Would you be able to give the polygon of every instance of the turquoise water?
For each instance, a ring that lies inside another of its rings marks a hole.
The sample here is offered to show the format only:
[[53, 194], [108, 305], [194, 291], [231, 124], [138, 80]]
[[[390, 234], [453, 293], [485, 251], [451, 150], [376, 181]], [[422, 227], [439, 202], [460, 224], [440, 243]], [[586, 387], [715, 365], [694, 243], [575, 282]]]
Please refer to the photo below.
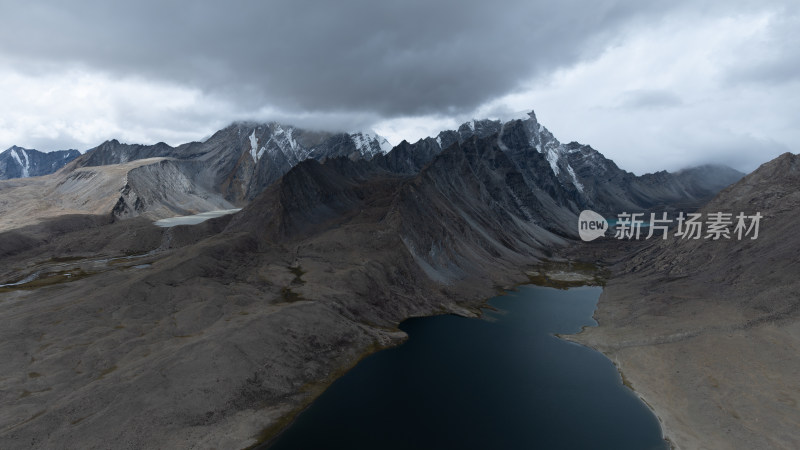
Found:
[[601, 354], [588, 348], [556, 338], [553, 333], [578, 333], [582, 326], [596, 325], [592, 317], [601, 288], [583, 287], [566, 290], [524, 285], [517, 291], [489, 300], [496, 311], [487, 311], [481, 319], [468, 319], [451, 315], [410, 319], [400, 326], [410, 337], [403, 345], [371, 355], [330, 386], [305, 412], [267, 448], [271, 450], [298, 449], [667, 449], [657, 419], [644, 403], [623, 385], [615, 366]]

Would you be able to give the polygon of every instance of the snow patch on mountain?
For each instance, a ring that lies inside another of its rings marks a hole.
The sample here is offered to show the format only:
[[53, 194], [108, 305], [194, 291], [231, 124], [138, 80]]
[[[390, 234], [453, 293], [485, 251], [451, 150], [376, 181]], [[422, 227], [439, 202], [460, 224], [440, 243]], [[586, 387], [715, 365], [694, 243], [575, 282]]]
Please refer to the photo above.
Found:
[[261, 152], [258, 151], [258, 140], [255, 134], [256, 130], [254, 129], [252, 133], [249, 137], [250, 145], [251, 146], [250, 150], [250, 154], [254, 162], [258, 162], [259, 159], [263, 153], [263, 147]]
[[11, 149], [10, 153], [15, 160], [21, 168], [22, 172], [22, 178], [26, 178], [30, 176], [29, 171], [30, 167], [28, 158], [23, 148], [19, 150], [25, 160], [24, 164], [16, 150], [18, 149]]
[[23, 177], [29, 177], [30, 162], [28, 158], [28, 156], [24, 149], [21, 149], [21, 153], [25, 161], [23, 169]]
[[279, 124], [276, 128], [274, 135], [275, 139], [279, 142], [279, 146], [285, 152], [290, 149], [292, 154], [297, 154], [300, 147], [296, 141], [293, 137], [294, 129], [290, 127], [284, 130]]
[[271, 154], [281, 151], [291, 165], [295, 165], [300, 162], [308, 158], [310, 154], [310, 150], [304, 147], [297, 142], [293, 135], [296, 130], [292, 127], [283, 128], [280, 124], [276, 124], [271, 138], [265, 145], [269, 146], [270, 143], [274, 143], [275, 147], [270, 149]]
[[584, 190], [583, 185], [579, 182], [575, 173], [572, 167], [568, 164], [567, 165], [567, 170], [571, 177], [573, 181], [573, 183], [579, 192], [583, 192]]
[[22, 164], [21, 160], [16, 152], [16, 150], [12, 148], [10, 151], [10, 153], [17, 163], [18, 165], [22, 166]]
[[558, 166], [559, 156], [555, 149], [548, 148], [545, 155], [555, 175], [558, 175], [560, 170]]

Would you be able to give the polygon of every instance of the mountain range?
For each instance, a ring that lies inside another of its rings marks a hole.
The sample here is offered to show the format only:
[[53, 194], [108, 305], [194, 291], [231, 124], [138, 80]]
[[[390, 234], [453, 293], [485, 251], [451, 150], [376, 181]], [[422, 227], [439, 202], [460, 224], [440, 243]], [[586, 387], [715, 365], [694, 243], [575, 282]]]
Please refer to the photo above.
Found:
[[8, 184], [0, 187], [18, 205], [25, 199], [39, 199], [35, 210], [0, 204], [0, 212], [7, 217], [0, 229], [6, 229], [65, 214], [108, 214], [120, 218], [143, 216], [156, 219], [217, 209], [230, 209], [244, 206], [300, 162], [307, 160], [325, 161], [338, 158], [367, 161], [374, 168], [400, 175], [415, 175], [447, 148], [472, 137], [487, 138], [492, 136], [524, 185], [529, 219], [535, 219], [540, 225], [570, 236], [575, 234], [569, 218], [586, 208], [611, 216], [626, 211], [670, 210], [678, 206], [689, 209], [699, 206], [717, 191], [740, 178], [743, 174], [724, 166], [702, 166], [673, 173], [661, 172], [639, 176], [623, 170], [590, 146], [576, 143], [562, 144], [530, 112], [526, 117], [505, 122], [494, 120], [470, 121], [453, 130], [445, 131], [412, 144], [404, 141], [392, 149], [384, 137], [369, 133], [334, 133], [309, 131], [275, 123], [236, 123], [219, 131], [203, 142], [193, 142], [174, 147], [161, 143], [153, 145], [133, 145], [111, 140], [87, 151], [48, 179]]
[[[245, 447], [270, 437], [344, 371], [366, 355], [406, 339], [397, 324], [409, 317], [445, 313], [476, 316], [486, 297], [528, 279], [529, 269], [575, 246], [578, 212], [587, 207], [611, 216], [623, 211], [695, 208], [743, 175], [721, 165], [638, 176], [622, 170], [589, 145], [559, 143], [532, 114], [510, 121], [477, 120], [412, 144], [404, 141], [390, 150], [377, 135], [310, 132], [279, 124], [236, 123], [203, 141], [172, 147], [162, 143], [147, 147], [109, 141], [83, 154], [50, 176], [0, 182], [0, 318], [0, 356], [13, 375], [0, 379], [0, 446], [104, 448], [111, 441], [130, 448]], [[239, 206], [241, 211], [192, 226], [155, 227], [152, 219]]]

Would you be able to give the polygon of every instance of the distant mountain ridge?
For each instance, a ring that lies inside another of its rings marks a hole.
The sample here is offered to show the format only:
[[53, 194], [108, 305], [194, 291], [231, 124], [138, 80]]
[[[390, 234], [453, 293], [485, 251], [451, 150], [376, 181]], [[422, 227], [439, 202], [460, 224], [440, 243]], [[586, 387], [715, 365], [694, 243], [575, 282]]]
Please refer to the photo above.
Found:
[[82, 154], [77, 150], [64, 150], [49, 152], [42, 152], [37, 150], [22, 148], [15, 145], [0, 153], [0, 180], [16, 178], [23, 178], [47, 175], [55, 172], [60, 169], [73, 160]]
[[236, 204], [245, 204], [301, 161], [309, 158], [323, 161], [329, 158], [342, 156], [352, 159], [371, 159], [375, 156], [391, 150], [391, 146], [385, 138], [377, 134], [364, 132], [338, 133], [311, 131], [277, 123], [236, 122], [217, 132], [203, 142], [192, 142], [173, 147], [162, 142], [154, 145], [124, 144], [116, 140], [110, 140], [86, 152], [85, 156], [74, 163], [75, 168], [124, 163], [145, 158], [162, 157], [175, 158], [186, 175], [208, 189], [222, 193], [227, 200]]
[[[739, 179], [743, 174], [722, 166], [705, 166], [675, 173], [661, 172], [639, 176], [623, 170], [592, 147], [574, 142], [562, 144], [541, 124], [532, 110], [525, 118], [507, 120], [473, 120], [412, 144], [404, 141], [394, 148], [380, 135], [365, 132], [341, 133], [308, 130], [278, 123], [235, 122], [202, 142], [191, 142], [174, 147], [162, 142], [153, 145], [125, 144], [115, 140], [107, 141], [71, 161], [63, 171], [64, 180], [56, 181], [46, 203], [61, 211], [81, 212], [89, 205], [115, 205], [108, 213], [114, 217], [127, 218], [144, 215], [152, 219], [202, 212], [209, 207], [224, 209], [245, 206], [304, 160], [315, 160], [323, 163], [341, 158], [366, 164], [371, 172], [378, 170], [401, 176], [412, 176], [419, 173], [448, 148], [473, 138], [492, 139], [525, 188], [513, 194], [526, 199], [525, 217], [558, 234], [569, 236], [575, 233], [569, 221], [583, 209], [592, 209], [609, 217], [627, 211], [639, 212], [697, 208], [721, 189]], [[128, 166], [116, 189], [109, 183], [113, 176], [105, 173], [120, 165]], [[94, 180], [103, 180], [103, 189], [92, 188]], [[71, 196], [69, 201], [59, 201], [59, 192]], [[41, 208], [39, 214], [61, 214]], [[30, 188], [25, 197], [35, 194]], [[87, 212], [98, 213], [96, 206]]]
[[[662, 209], [668, 210], [685, 205], [696, 208], [712, 198], [718, 191], [742, 178], [744, 174], [723, 165], [706, 165], [671, 173], [664, 171], [638, 176], [621, 169], [612, 161], [590, 146], [574, 142], [563, 144], [536, 119], [535, 111], [530, 111], [526, 117], [506, 121], [485, 119], [466, 122], [456, 130], [443, 131], [435, 138], [426, 138], [421, 146], [428, 147], [428, 152], [436, 153], [436, 146], [441, 150], [456, 141], [462, 142], [472, 136], [485, 137], [497, 134], [499, 147], [508, 154], [527, 179], [538, 178], [538, 187], [549, 192], [558, 203], [571, 206], [572, 210], [589, 208], [608, 215], [626, 211], [638, 211]], [[550, 167], [553, 177], [541, 178], [546, 167]]]

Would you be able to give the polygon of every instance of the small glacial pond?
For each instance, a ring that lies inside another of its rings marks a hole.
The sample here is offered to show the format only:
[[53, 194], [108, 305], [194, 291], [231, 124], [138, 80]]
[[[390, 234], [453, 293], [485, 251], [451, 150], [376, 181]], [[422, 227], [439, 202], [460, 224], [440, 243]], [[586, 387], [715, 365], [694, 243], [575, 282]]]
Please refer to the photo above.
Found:
[[655, 414], [623, 384], [614, 364], [599, 352], [555, 337], [554, 333], [577, 334], [583, 326], [597, 325], [592, 318], [601, 287], [580, 287], [567, 290], [525, 285], [518, 290], [489, 300], [498, 311], [486, 311], [482, 319], [469, 319], [450, 315], [409, 319], [400, 326], [410, 337], [403, 345], [373, 354], [331, 385], [295, 422], [267, 447], [271, 450], [298, 449], [549, 449], [668, 449]]
[[198, 224], [210, 219], [239, 212], [241, 208], [236, 209], [220, 210], [204, 212], [196, 215], [180, 216], [157, 220], [153, 223], [160, 227], [171, 227], [179, 225], [193, 225]]

